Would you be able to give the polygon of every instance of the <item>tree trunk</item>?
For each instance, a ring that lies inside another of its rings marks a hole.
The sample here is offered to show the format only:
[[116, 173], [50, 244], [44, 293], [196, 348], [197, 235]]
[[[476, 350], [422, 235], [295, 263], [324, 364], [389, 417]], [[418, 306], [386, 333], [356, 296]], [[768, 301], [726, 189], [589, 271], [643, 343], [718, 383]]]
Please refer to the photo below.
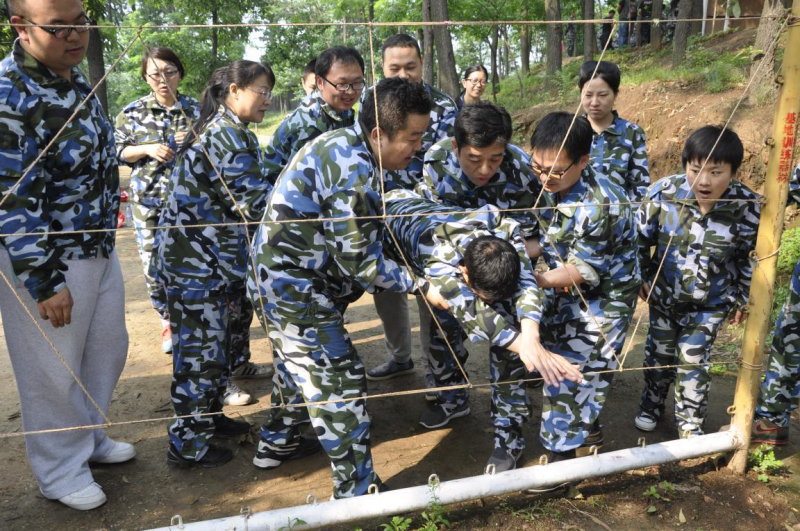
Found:
[[499, 79], [498, 78], [498, 60], [497, 55], [499, 36], [499, 29], [497, 25], [493, 25], [490, 35], [490, 53], [491, 71], [492, 91], [493, 99], [495, 99], [498, 88]]
[[[96, 85], [105, 73], [105, 67], [103, 55], [103, 44], [100, 32], [98, 28], [91, 28], [89, 32], [89, 39], [86, 56], [87, 60], [90, 81], [93, 86]], [[109, 111], [107, 89], [107, 85], [104, 81], [97, 89], [96, 94], [100, 101], [102, 106], [107, 114]]]
[[218, 12], [216, 4], [212, 6], [211, 18], [213, 26], [211, 37], [211, 60], [213, 68], [216, 68], [218, 64], [218, 30], [217, 26], [219, 22]]
[[[594, 43], [595, 39], [594, 34], [594, 25], [591, 23], [583, 24], [584, 50], [584, 61], [588, 61], [592, 60], [595, 52]], [[586, 20], [593, 20], [595, 17], [594, 4], [593, 0], [583, 0], [583, 18]]]
[[689, 30], [689, 36], [696, 35], [700, 34], [702, 29], [703, 7], [703, 0], [694, 0], [692, 6], [692, 10], [688, 18], [697, 19], [690, 23]]
[[[434, 70], [434, 45], [433, 28], [427, 25], [423, 27], [423, 80], [429, 84], [433, 84]], [[422, 0], [422, 14], [424, 23], [432, 21], [431, 14], [431, 0]]]
[[[561, 24], [548, 24], [546, 27], [546, 72], [551, 75], [557, 73], [561, 68], [562, 59], [561, 38]], [[545, 21], [561, 21], [560, 0], [545, 0]]]
[[[654, 50], [661, 50], [662, 32], [662, 22], [651, 24], [651, 44]], [[661, 0], [655, 0], [653, 3], [652, 19], [661, 21], [663, 9], [663, 4]]]
[[755, 39], [754, 48], [758, 56], [751, 66], [750, 75], [754, 76], [751, 90], [748, 96], [748, 102], [752, 104], [768, 101], [773, 101], [776, 96], [778, 87], [775, 82], [775, 48], [770, 49], [771, 42], [778, 33], [781, 23], [780, 16], [784, 10], [781, 0], [765, 0]]
[[678, 68], [685, 58], [688, 41], [689, 23], [685, 21], [691, 14], [693, 6], [693, 0], [680, 0], [678, 15], [678, 20], [676, 23], [675, 33], [673, 42], [672, 65], [673, 68]]
[[[434, 38], [434, 42], [437, 52], [437, 58], [439, 78], [439, 88], [454, 98], [460, 93], [460, 86], [458, 76], [456, 70], [452, 40], [449, 27], [443, 25], [433, 27]], [[445, 21], [449, 20], [447, 0], [431, 0], [431, 18], [435, 21]]]
[[511, 70], [511, 58], [511, 50], [509, 39], [508, 30], [508, 26], [503, 26], [503, 40], [504, 70], [503, 68], [504, 77], [509, 77]]
[[[520, 44], [520, 52], [521, 72], [528, 75], [530, 68], [531, 33], [530, 25], [523, 25], [521, 29]], [[527, 3], [523, 3], [522, 16], [524, 20], [528, 20], [528, 16], [529, 12]]]

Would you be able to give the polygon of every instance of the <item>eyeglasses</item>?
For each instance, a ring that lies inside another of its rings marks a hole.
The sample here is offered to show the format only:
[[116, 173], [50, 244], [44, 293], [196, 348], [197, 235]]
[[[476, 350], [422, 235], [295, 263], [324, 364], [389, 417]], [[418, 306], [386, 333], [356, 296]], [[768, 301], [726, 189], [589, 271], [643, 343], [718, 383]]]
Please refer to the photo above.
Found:
[[366, 84], [363, 80], [358, 82], [352, 83], [335, 83], [330, 81], [323, 76], [319, 76], [325, 81], [334, 87], [338, 92], [345, 93], [349, 91], [360, 92], [364, 88]]
[[539, 177], [543, 175], [553, 179], [561, 179], [571, 168], [575, 163], [573, 160], [567, 167], [562, 170], [554, 170], [551, 168], [545, 168], [540, 165], [531, 159], [530, 166], [533, 172]]
[[263, 98], [267, 100], [271, 100], [272, 98], [272, 94], [271, 90], [260, 90], [249, 87], [246, 87], [246, 89], [259, 95]]
[[488, 82], [487, 80], [473, 79], [468, 79], [465, 81], [467, 81], [474, 86], [485, 86], [489, 83]]
[[173, 78], [179, 75], [181, 73], [177, 70], [168, 70], [164, 71], [159, 71], [161, 72], [147, 74], [148, 78], [154, 81], [159, 81], [166, 78]]
[[41, 25], [21, 16], [20, 17], [31, 25], [40, 29], [50, 34], [57, 39], [65, 39], [73, 32], [80, 34], [87, 32], [95, 23], [88, 17], [84, 15], [84, 22], [77, 24], [61, 26], [51, 26]]

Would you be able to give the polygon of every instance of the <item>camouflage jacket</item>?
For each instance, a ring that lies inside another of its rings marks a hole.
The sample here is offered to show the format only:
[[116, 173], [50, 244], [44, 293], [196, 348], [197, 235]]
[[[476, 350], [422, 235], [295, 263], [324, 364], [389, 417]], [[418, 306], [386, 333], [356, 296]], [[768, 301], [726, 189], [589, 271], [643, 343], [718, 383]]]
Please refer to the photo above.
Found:
[[408, 270], [383, 256], [384, 222], [376, 217], [382, 214], [380, 170], [361, 128], [356, 125], [324, 133], [301, 149], [281, 174], [269, 199], [264, 217], [253, 242], [256, 269], [254, 277], [250, 277], [249, 290], [254, 297], [260, 296], [269, 313], [282, 315], [299, 322], [308, 322], [323, 309], [333, 311], [338, 301], [356, 296], [365, 290], [372, 292], [380, 289], [403, 292], [411, 291], [412, 279]]
[[422, 139], [422, 146], [406, 169], [389, 172], [385, 190], [397, 188], [413, 189], [422, 180], [423, 161], [425, 154], [436, 142], [452, 136], [455, 120], [458, 113], [458, 109], [453, 99], [443, 92], [427, 84], [424, 84], [433, 102], [428, 127]]
[[614, 110], [614, 122], [602, 132], [594, 134], [591, 153], [591, 162], [597, 174], [604, 175], [624, 189], [631, 201], [641, 201], [645, 195], [650, 184], [650, 178], [644, 131], [638, 125], [620, 118]]
[[132, 163], [125, 162], [120, 155], [126, 147], [150, 144], [167, 144], [174, 143], [174, 134], [180, 132], [189, 132], [192, 124], [199, 116], [199, 103], [195, 99], [179, 94], [176, 104], [168, 109], [159, 103], [152, 93], [125, 106], [116, 119], [115, 128], [116, 149], [119, 163], [132, 167], [130, 188], [132, 193], [132, 201], [153, 208], [159, 208], [166, 199], [167, 183], [174, 161], [163, 164], [148, 156], [142, 158]]
[[[98, 256], [108, 257], [114, 248], [115, 232], [82, 232], [63, 234], [62, 232], [116, 228], [119, 199], [113, 129], [97, 98], [93, 96], [83, 104], [92, 88], [76, 68], [72, 68], [72, 82], [56, 75], [23, 50], [17, 41], [11, 54], [0, 63], [0, 207], [0, 242], [9, 254], [15, 273], [35, 300], [41, 302], [51, 297], [66, 286], [63, 271], [67, 269], [64, 260], [92, 258]], [[43, 156], [37, 160], [42, 151], [56, 137], [54, 142]], [[73, 112], [78, 112], [73, 120], [68, 121]]]
[[[222, 105], [197, 139], [184, 151], [178, 154], [169, 183], [168, 197], [158, 224], [170, 228], [157, 231], [153, 248], [157, 248], [154, 275], [169, 285], [193, 289], [217, 289], [245, 280], [248, 263], [248, 227], [238, 224], [249, 220], [256, 221], [262, 216], [271, 186], [264, 177], [263, 155], [256, 137], [232, 111]], [[202, 227], [183, 227], [197, 224], [214, 225]]]
[[265, 150], [267, 169], [267, 179], [274, 185], [280, 173], [292, 158], [303, 146], [323, 133], [331, 130], [354, 125], [355, 115], [353, 109], [339, 113], [324, 101], [319, 91], [315, 91], [301, 100], [299, 107], [292, 112], [282, 121]]
[[[497, 173], [487, 184], [480, 186], [474, 185], [461, 169], [453, 144], [452, 137], [435, 143], [425, 154], [423, 170], [424, 185], [432, 191], [436, 199], [446, 205], [474, 209], [490, 204], [502, 209], [521, 209], [534, 207], [541, 191], [541, 184], [530, 168], [530, 157], [518, 147], [511, 144], [507, 145], [505, 155]], [[535, 236], [537, 224], [535, 217], [531, 211], [511, 211], [503, 214], [516, 220], [522, 225], [523, 235], [527, 238]]]
[[575, 265], [586, 282], [579, 285], [587, 304], [584, 304], [574, 286], [566, 290], [555, 290], [551, 298], [553, 318], [565, 321], [579, 318], [584, 310], [596, 317], [617, 318], [629, 315], [633, 310], [641, 281], [636, 242], [636, 230], [633, 213], [622, 188], [596, 175], [591, 166], [587, 165], [580, 178], [562, 199], [558, 194], [543, 193], [544, 206], [553, 207], [540, 211], [540, 228], [543, 256], [549, 268], [554, 269], [566, 263]]
[[[459, 322], [472, 341], [487, 340], [500, 347], [508, 347], [519, 334], [519, 320], [526, 318], [539, 322], [541, 318], [542, 294], [535, 281], [532, 266], [527, 256], [518, 223], [500, 214], [494, 206], [488, 205], [476, 210], [456, 211], [452, 208], [424, 198], [412, 191], [397, 189], [385, 195], [387, 216], [396, 215], [401, 217], [387, 217], [387, 227], [396, 237], [403, 255], [415, 273], [422, 276], [437, 288], [450, 305], [450, 311]], [[476, 296], [463, 280], [458, 267], [462, 261], [465, 248], [475, 237], [492, 235], [510, 242], [517, 248], [521, 262], [520, 283], [512, 300], [488, 304]], [[509, 312], [518, 319], [510, 323], [507, 314], [499, 308], [510, 306], [517, 309]], [[387, 233], [387, 248], [398, 252], [393, 240]]]
[[[702, 215], [685, 174], [678, 174], [659, 180], [649, 188], [645, 203], [638, 210], [639, 243], [645, 281], [654, 283], [650, 302], [665, 308], [686, 304], [707, 308], [723, 308], [742, 307], [747, 304], [752, 270], [750, 252], [754, 249], [760, 213], [760, 196], [738, 181], [732, 181], [728, 189], [707, 215]], [[657, 279], [655, 275], [663, 259], [663, 265]], [[651, 256], [652, 246], [655, 250]]]

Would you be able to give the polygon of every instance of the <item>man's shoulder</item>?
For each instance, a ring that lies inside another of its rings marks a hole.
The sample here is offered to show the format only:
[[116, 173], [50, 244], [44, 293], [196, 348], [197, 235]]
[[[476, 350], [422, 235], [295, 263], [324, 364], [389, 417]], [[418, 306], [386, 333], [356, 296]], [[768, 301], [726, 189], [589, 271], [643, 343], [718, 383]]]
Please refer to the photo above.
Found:
[[27, 92], [27, 84], [23, 78], [22, 73], [11, 56], [8, 56], [0, 62], [0, 104], [12, 107], [17, 107], [25, 92]]
[[667, 200], [675, 198], [678, 194], [679, 191], [686, 181], [686, 174], [675, 174], [670, 176], [664, 177], [656, 181], [649, 186], [646, 196], [646, 199], [655, 200], [662, 199]]
[[447, 94], [439, 89], [431, 85], [427, 85], [428, 90], [435, 105], [447, 110], [457, 111], [457, 107], [455, 102], [452, 97]]
[[437, 142], [432, 145], [425, 154], [424, 159], [425, 163], [430, 162], [434, 163], [439, 162], [444, 162], [452, 155], [454, 155], [453, 139], [452, 137], [448, 137]]

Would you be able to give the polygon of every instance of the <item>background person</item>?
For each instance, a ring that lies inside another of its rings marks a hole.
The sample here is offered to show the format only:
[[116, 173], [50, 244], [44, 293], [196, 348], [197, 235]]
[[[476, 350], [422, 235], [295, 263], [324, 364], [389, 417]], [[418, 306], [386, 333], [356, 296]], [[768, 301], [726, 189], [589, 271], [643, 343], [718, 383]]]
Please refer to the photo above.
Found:
[[476, 64], [471, 66], [464, 71], [463, 78], [461, 82], [463, 89], [456, 102], [458, 109], [462, 109], [465, 104], [474, 104], [480, 101], [483, 94], [488, 83], [488, 72], [485, 67], [479, 64]]

